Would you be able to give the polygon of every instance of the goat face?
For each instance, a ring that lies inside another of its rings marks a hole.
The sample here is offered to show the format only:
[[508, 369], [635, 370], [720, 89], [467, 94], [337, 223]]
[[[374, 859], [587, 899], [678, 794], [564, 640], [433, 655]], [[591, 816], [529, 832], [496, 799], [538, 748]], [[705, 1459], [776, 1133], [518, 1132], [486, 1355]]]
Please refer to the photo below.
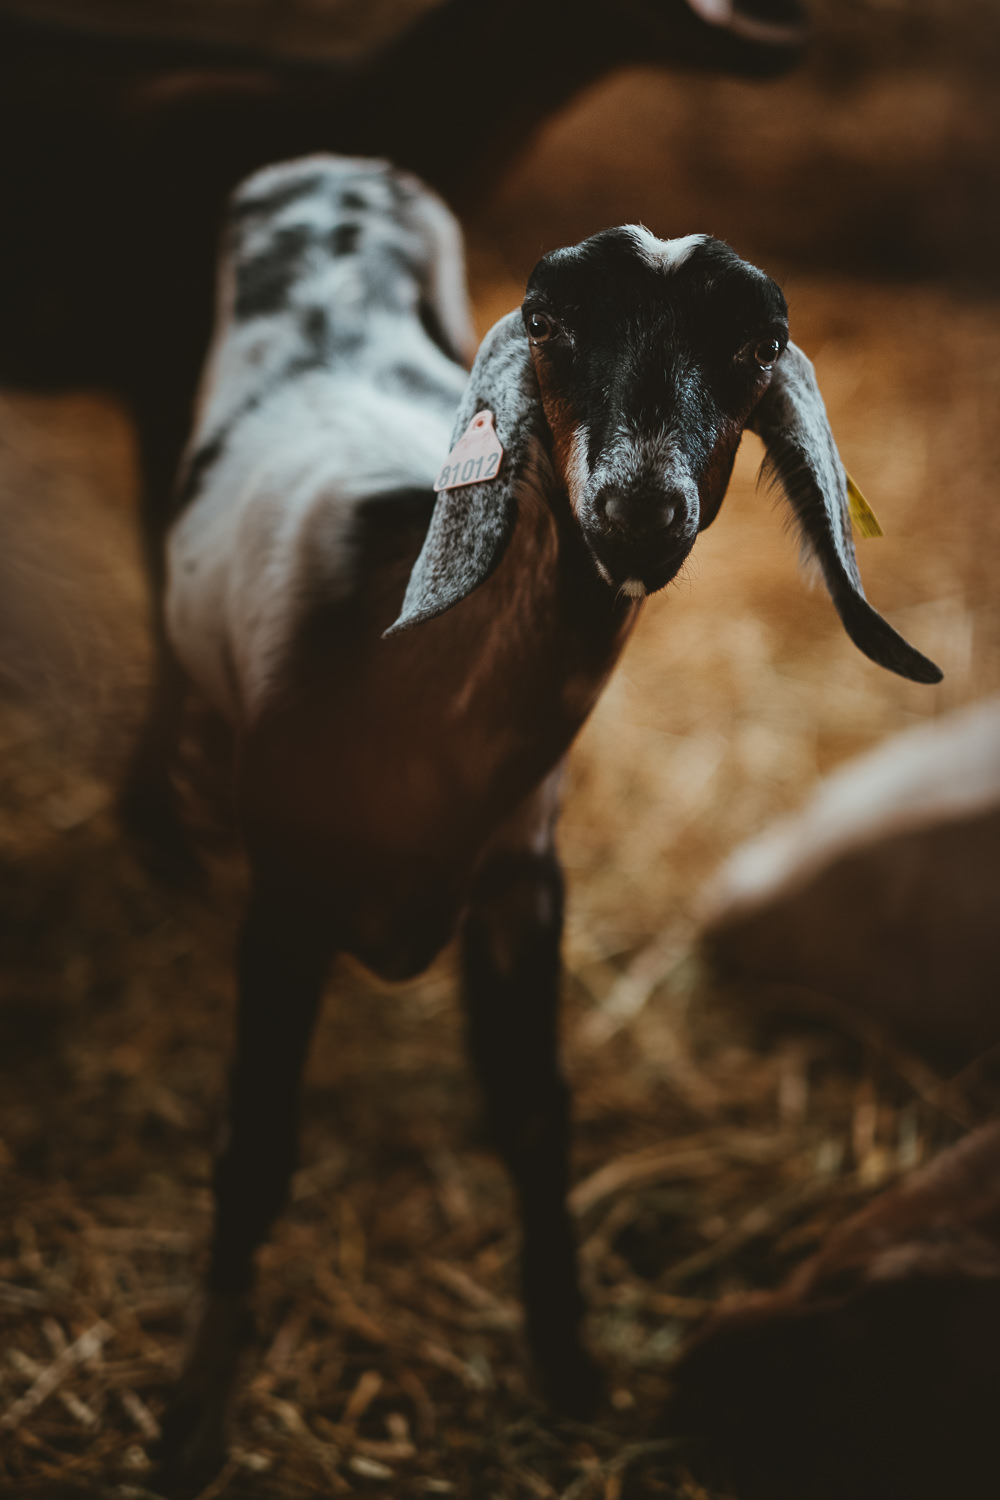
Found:
[[675, 577], [701, 532], [719, 511], [746, 420], [769, 384], [772, 369], [788, 340], [787, 307], [779, 286], [720, 242], [701, 235], [663, 242], [642, 228], [629, 226], [600, 233], [579, 246], [545, 256], [531, 276], [521, 308], [557, 467], [600, 574], [634, 597], [657, 591]]

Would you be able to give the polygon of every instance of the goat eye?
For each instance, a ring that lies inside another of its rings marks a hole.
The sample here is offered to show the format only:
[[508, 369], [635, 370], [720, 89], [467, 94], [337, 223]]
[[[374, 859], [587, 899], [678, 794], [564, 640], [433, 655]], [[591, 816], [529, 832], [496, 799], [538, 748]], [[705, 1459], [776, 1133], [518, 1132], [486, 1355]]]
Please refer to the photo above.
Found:
[[530, 339], [535, 343], [545, 343], [555, 331], [555, 325], [553, 319], [543, 313], [537, 312], [532, 312], [527, 315], [526, 322], [526, 328]]
[[753, 349], [753, 358], [761, 369], [766, 370], [771, 368], [781, 353], [781, 346], [779, 341], [775, 338], [761, 340]]

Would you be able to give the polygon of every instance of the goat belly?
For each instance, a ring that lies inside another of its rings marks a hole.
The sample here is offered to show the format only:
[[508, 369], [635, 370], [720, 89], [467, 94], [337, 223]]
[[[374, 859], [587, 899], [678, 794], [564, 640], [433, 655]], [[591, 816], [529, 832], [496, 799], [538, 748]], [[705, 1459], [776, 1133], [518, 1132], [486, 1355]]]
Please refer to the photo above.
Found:
[[401, 981], [416, 977], [429, 966], [453, 934], [456, 918], [456, 905], [448, 901], [391, 907], [382, 902], [371, 901], [354, 906], [350, 911], [342, 949], [359, 960], [373, 973], [384, 980]]
[[264, 837], [258, 829], [251, 850], [256, 868], [287, 890], [302, 892], [302, 899], [320, 910], [334, 937], [336, 949], [357, 959], [380, 978], [393, 981], [407, 980], [423, 972], [452, 937], [464, 899], [463, 869], [443, 868], [430, 854], [418, 859], [399, 851], [374, 857], [372, 850], [347, 843], [304, 844], [284, 836], [279, 840]]
[[411, 977], [427, 967], [454, 932], [479, 852], [499, 818], [481, 804], [460, 821], [443, 778], [424, 783], [422, 797], [409, 797], [407, 777], [382, 779], [373, 765], [365, 776], [347, 774], [343, 760], [322, 785], [310, 774], [272, 776], [259, 761], [244, 770], [242, 797], [248, 848], [257, 874], [320, 906], [342, 952], [350, 953], [382, 978], [397, 980]]

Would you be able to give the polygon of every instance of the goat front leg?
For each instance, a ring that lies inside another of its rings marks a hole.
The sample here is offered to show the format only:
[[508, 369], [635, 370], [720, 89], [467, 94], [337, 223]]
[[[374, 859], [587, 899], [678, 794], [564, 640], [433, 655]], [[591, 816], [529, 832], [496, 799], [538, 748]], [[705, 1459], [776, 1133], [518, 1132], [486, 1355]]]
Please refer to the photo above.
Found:
[[226, 1136], [214, 1173], [216, 1221], [204, 1301], [178, 1387], [164, 1418], [159, 1453], [159, 1479], [170, 1495], [196, 1494], [224, 1460], [227, 1427], [241, 1365], [252, 1331], [250, 1308], [254, 1254], [284, 1204], [296, 1158], [301, 1075], [333, 946], [325, 914], [303, 899], [258, 883], [253, 891], [238, 948], [238, 1017]]
[[505, 849], [487, 858], [478, 875], [462, 930], [462, 964], [471, 1054], [485, 1093], [489, 1128], [514, 1182], [523, 1219], [522, 1284], [528, 1341], [548, 1398], [557, 1409], [580, 1416], [591, 1412], [599, 1397], [602, 1381], [581, 1340], [584, 1301], [579, 1286], [575, 1241], [567, 1207], [569, 1140], [569, 1096], [558, 1057], [558, 1009], [563, 901], [562, 871], [552, 845], [543, 851]]

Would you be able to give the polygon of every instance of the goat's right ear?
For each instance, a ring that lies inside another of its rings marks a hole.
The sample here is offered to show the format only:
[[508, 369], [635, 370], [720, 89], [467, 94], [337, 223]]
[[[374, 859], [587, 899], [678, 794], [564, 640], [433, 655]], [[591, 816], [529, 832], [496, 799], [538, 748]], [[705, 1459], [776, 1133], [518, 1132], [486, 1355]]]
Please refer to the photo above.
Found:
[[920, 683], [936, 683], [943, 677], [939, 668], [913, 647], [881, 617], [865, 598], [854, 552], [847, 502], [847, 479], [827, 417], [812, 364], [799, 348], [790, 342], [775, 367], [771, 384], [746, 425], [761, 436], [768, 450], [763, 474], [770, 473], [784, 492], [798, 522], [805, 548], [816, 557], [833, 603], [851, 640], [866, 656], [887, 669]]
[[400, 615], [384, 634], [391, 635], [438, 616], [461, 601], [487, 580], [500, 564], [515, 527], [519, 494], [527, 486], [544, 486], [546, 424], [520, 311], [503, 317], [487, 334], [477, 354], [457, 416], [452, 439], [453, 446], [478, 411], [491, 410], [503, 454], [496, 479], [439, 492], [427, 534], [411, 573]]

